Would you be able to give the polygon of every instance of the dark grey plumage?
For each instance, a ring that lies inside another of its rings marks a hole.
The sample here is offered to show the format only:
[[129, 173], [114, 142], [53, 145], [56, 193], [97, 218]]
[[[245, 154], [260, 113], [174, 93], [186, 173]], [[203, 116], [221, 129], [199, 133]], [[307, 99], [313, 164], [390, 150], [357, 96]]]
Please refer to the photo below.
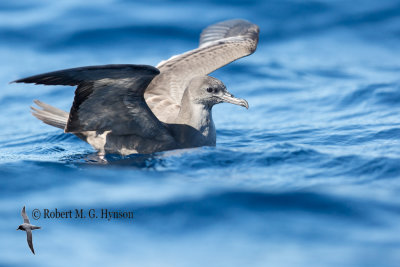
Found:
[[107, 153], [129, 154], [134, 153], [149, 153], [171, 149], [209, 145], [215, 145], [216, 139], [215, 128], [212, 118], [211, 109], [213, 105], [223, 102], [227, 102], [248, 107], [246, 100], [234, 98], [220, 81], [207, 75], [217, 69], [237, 59], [253, 53], [257, 47], [259, 29], [256, 25], [244, 20], [229, 20], [209, 26], [201, 34], [200, 47], [162, 62], [156, 68], [145, 65], [110, 65], [82, 67], [52, 72], [17, 80], [17, 82], [51, 85], [77, 85], [74, 101], [69, 114], [40, 101], [34, 101], [41, 109], [33, 108], [33, 115], [46, 123], [63, 129], [68, 133], [73, 133], [90, 144], [102, 154]]

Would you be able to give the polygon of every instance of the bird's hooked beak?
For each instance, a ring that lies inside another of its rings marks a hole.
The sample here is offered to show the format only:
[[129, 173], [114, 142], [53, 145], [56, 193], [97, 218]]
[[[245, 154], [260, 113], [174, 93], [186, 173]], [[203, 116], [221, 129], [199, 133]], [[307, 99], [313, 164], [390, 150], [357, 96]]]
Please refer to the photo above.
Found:
[[248, 102], [244, 99], [234, 97], [233, 95], [226, 91], [227, 92], [224, 92], [222, 96], [219, 97], [225, 102], [233, 104], [242, 106], [246, 108], [247, 110], [249, 107]]

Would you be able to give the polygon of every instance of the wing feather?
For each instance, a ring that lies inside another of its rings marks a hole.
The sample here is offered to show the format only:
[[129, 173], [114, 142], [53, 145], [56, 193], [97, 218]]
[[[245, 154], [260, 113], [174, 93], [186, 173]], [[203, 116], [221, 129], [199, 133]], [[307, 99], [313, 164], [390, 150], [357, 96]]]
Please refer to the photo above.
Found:
[[28, 245], [31, 250], [34, 255], [35, 253], [33, 245], [32, 231], [29, 229], [26, 230], [27, 237], [27, 241]]
[[148, 139], [169, 141], [173, 140], [168, 129], [155, 116], [149, 108], [146, 103], [143, 96], [145, 90], [154, 77], [159, 74], [159, 70], [151, 66], [143, 65], [106, 65], [102, 66], [92, 66], [69, 69], [42, 74], [18, 80], [14, 82], [30, 83], [52, 85], [78, 85], [76, 90], [73, 104], [70, 111], [68, 121], [64, 132], [78, 133], [86, 131], [95, 131], [99, 133], [110, 131], [116, 135], [133, 135]]
[[156, 96], [161, 96], [165, 99], [172, 105], [180, 105], [183, 94], [190, 80], [196, 76], [207, 75], [212, 72], [233, 61], [251, 54], [256, 50], [259, 34], [259, 30], [258, 26], [247, 21], [238, 19], [225, 21], [212, 25], [204, 29], [200, 37], [200, 44], [198, 48], [179, 55], [174, 56], [167, 60], [160, 63], [157, 67], [161, 73], [150, 84], [145, 93], [146, 101], [151, 109], [160, 120], [169, 123], [168, 118], [175, 118], [180, 109], [171, 109], [175, 114], [165, 114], [165, 106], [156, 101], [151, 100]]
[[23, 216], [24, 223], [30, 224], [29, 218], [28, 217], [26, 213], [25, 206], [24, 206], [21, 212], [22, 218]]

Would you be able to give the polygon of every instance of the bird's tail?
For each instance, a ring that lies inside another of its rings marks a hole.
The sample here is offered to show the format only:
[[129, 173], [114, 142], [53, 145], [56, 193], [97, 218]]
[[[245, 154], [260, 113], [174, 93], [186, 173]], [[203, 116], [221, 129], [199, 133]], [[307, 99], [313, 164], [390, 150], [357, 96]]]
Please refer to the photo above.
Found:
[[42, 102], [38, 100], [34, 100], [34, 103], [42, 109], [40, 109], [33, 107], [31, 107], [32, 111], [32, 115], [47, 124], [64, 130], [67, 123], [69, 115], [69, 113]]

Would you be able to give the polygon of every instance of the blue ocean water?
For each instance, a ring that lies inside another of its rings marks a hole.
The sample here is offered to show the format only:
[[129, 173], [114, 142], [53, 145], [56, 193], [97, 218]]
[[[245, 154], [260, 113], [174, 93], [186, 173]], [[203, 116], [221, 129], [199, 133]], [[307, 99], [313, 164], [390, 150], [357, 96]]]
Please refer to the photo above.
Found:
[[[152, 1], [103, 0], [93, 1], [7, 0], [0, 3], [0, 266], [226, 266], [400, 266], [400, 1], [344, 0], [196, 1]], [[107, 156], [108, 164], [99, 162], [93, 149], [77, 138], [42, 123], [30, 115], [29, 108], [35, 98], [69, 111], [75, 92], [72, 87], [7, 84], [12, 80], [44, 72], [72, 67], [116, 63], [146, 64], [155, 65], [160, 61], [196, 47], [201, 30], [209, 24], [232, 18], [243, 18], [258, 24], [261, 30], [258, 49], [253, 55], [233, 63], [211, 74], [223, 81], [232, 93], [249, 101], [250, 110], [224, 103], [215, 107], [213, 114], [217, 130], [217, 146], [125, 157]], [[32, 219], [32, 210], [57, 209], [63, 211], [81, 209], [133, 211], [134, 219]], [[33, 235], [36, 256], [30, 253], [24, 233], [15, 230], [22, 221], [20, 211], [25, 204], [32, 224], [42, 226]]]

